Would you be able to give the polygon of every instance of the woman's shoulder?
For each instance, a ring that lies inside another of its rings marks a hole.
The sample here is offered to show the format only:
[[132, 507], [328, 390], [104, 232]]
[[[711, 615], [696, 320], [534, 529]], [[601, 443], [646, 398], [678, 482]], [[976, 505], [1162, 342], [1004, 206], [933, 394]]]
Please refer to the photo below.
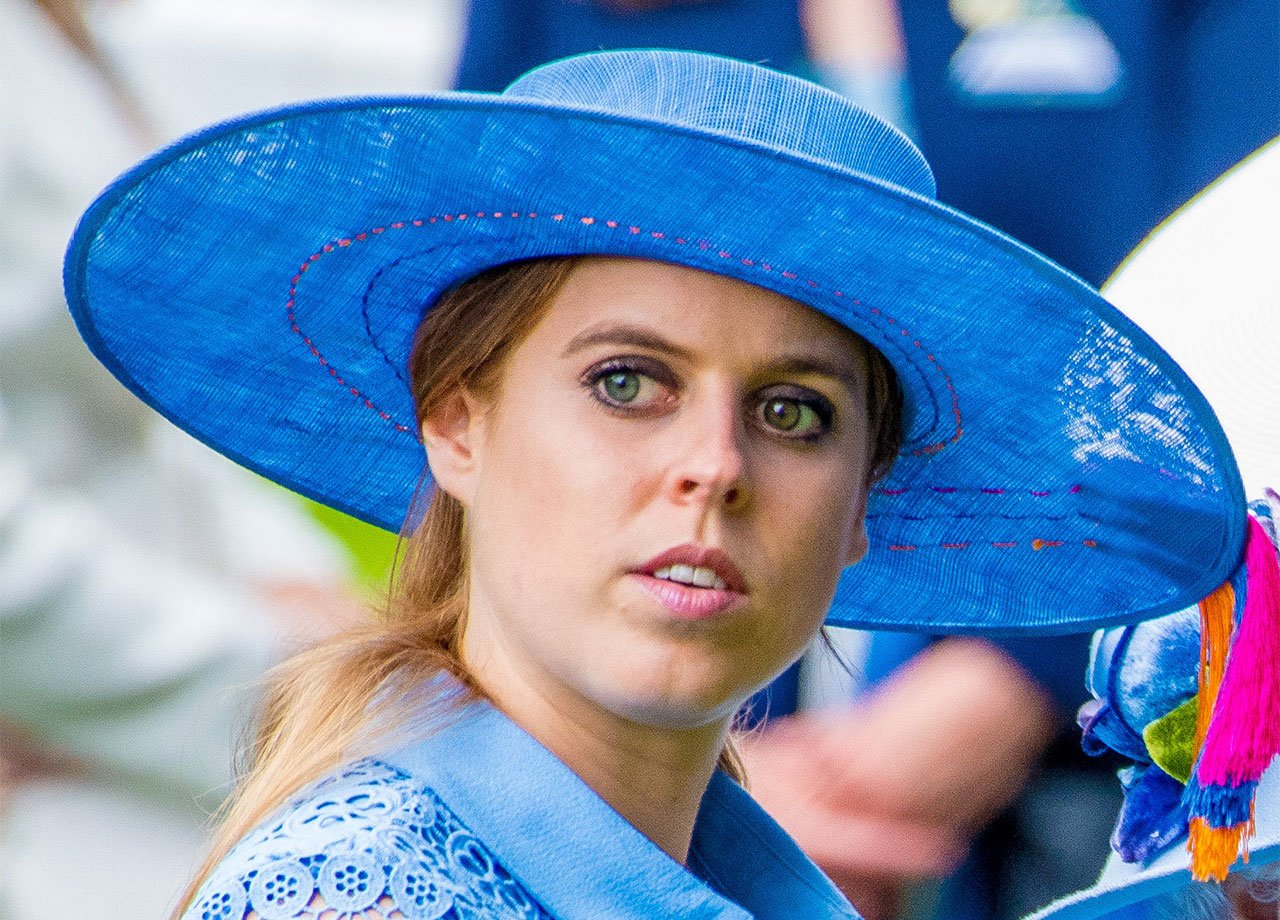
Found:
[[410, 920], [434, 920], [456, 907], [457, 915], [538, 919], [547, 915], [499, 863], [491, 851], [462, 824], [435, 792], [399, 768], [372, 759], [356, 762], [304, 789], [272, 818], [242, 839], [206, 879], [184, 919], [239, 920], [253, 912], [266, 920], [314, 916], [327, 909], [343, 916], [367, 911], [368, 917], [402, 915]]

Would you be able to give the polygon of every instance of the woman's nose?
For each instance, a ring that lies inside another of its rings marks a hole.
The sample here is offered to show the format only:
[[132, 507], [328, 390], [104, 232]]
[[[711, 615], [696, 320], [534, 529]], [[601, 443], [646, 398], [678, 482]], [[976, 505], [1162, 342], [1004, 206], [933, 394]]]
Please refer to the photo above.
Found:
[[671, 472], [672, 499], [680, 503], [697, 502], [734, 509], [741, 508], [748, 499], [746, 458], [744, 448], [745, 426], [736, 401], [726, 397], [713, 400], [686, 415], [680, 428], [681, 446]]

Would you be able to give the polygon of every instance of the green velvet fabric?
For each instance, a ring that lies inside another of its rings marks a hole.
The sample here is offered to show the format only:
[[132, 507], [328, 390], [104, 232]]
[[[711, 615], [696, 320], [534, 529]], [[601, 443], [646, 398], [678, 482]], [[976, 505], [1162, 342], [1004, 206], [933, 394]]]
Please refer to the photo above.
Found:
[[1194, 758], [1193, 750], [1196, 722], [1198, 697], [1193, 697], [1184, 703], [1147, 725], [1142, 732], [1151, 759], [1167, 774], [1184, 784], [1189, 780]]

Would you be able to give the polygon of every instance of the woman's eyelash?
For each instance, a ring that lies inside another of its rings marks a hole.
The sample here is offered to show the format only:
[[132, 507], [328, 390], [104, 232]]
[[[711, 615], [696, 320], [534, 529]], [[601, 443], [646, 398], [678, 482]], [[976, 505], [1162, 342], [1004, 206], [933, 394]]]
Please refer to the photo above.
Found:
[[[580, 377], [581, 384], [586, 387], [593, 397], [607, 408], [623, 412], [632, 413], [654, 408], [652, 397], [662, 394], [647, 393], [650, 399], [641, 399], [647, 392], [657, 388], [671, 393], [676, 389], [678, 382], [673, 374], [661, 363], [642, 356], [621, 356], [607, 359], [591, 365]], [[663, 399], [663, 405], [671, 400]]]
[[584, 384], [596, 383], [610, 374], [631, 373], [643, 375], [665, 386], [675, 387], [677, 382], [673, 374], [661, 363], [641, 356], [623, 356], [610, 358], [593, 364], [582, 373], [581, 379]]

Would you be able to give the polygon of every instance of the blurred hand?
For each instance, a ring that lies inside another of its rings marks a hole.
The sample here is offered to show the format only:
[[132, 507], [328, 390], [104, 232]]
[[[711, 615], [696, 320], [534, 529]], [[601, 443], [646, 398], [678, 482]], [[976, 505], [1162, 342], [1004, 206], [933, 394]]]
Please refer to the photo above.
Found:
[[848, 895], [868, 920], [887, 920], [895, 915], [907, 882], [947, 875], [964, 856], [972, 835], [1014, 799], [1057, 728], [1052, 703], [1029, 676], [997, 646], [977, 639], [947, 639], [929, 647], [869, 695], [844, 708], [789, 717], [744, 740], [742, 747], [751, 793]]
[[833, 68], [858, 67], [901, 67], [905, 61], [905, 43], [902, 32], [897, 0], [799, 0], [799, 13], [810, 60], [818, 66]]
[[0, 823], [10, 797], [21, 783], [38, 778], [46, 778], [56, 775], [75, 775], [83, 772], [83, 765], [71, 758], [51, 749], [38, 741], [22, 728], [4, 719], [0, 719]]

